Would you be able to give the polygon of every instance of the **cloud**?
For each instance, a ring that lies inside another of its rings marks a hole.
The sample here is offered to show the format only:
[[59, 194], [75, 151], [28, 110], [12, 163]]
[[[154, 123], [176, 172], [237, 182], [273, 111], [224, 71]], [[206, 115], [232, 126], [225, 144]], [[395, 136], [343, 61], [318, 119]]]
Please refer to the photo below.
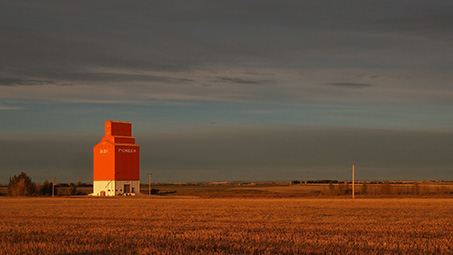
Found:
[[185, 78], [181, 78], [162, 75], [143, 74], [139, 74], [123, 73], [121, 71], [113, 72], [95, 72], [85, 72], [63, 73], [57, 74], [57, 77], [75, 82], [79, 81], [86, 82], [116, 82], [120, 83], [129, 82], [150, 82], [173, 83], [185, 83], [194, 81], [193, 79]]
[[326, 85], [342, 88], [359, 89], [363, 88], [372, 87], [376, 85], [366, 83], [362, 83], [344, 82], [339, 82], [335, 83], [327, 83]]
[[23, 107], [15, 106], [10, 106], [0, 105], [0, 110], [6, 110], [4, 111], [15, 110], [19, 110], [23, 109]]
[[[256, 111], [287, 105], [312, 105], [303, 112], [308, 116], [316, 116], [341, 104], [353, 109], [360, 108], [375, 112], [389, 112], [398, 116], [385, 120], [392, 126], [395, 119], [406, 119], [408, 110], [418, 106], [423, 109], [409, 118], [419, 123], [420, 115], [441, 117], [451, 115], [453, 96], [452, 86], [453, 48], [450, 29], [453, 25], [451, 13], [452, 2], [447, 0], [431, 1], [420, 0], [391, 2], [385, 1], [341, 1], [326, 5], [325, 1], [275, 1], [263, 0], [210, 2], [205, 0], [180, 4], [137, 0], [134, 4], [118, 1], [112, 3], [83, 1], [66, 3], [44, 0], [36, 3], [24, 4], [17, 1], [0, 1], [0, 77], [5, 77], [0, 82], [0, 101], [32, 109], [29, 105], [36, 101], [63, 103], [68, 102], [97, 103], [92, 110], [102, 112], [103, 103], [126, 105], [183, 104], [203, 102], [203, 107], [212, 109], [213, 115], [222, 116], [219, 109], [214, 109], [213, 104], [228, 102], [231, 106]], [[262, 116], [265, 122], [282, 121], [280, 115]], [[285, 118], [286, 122], [305, 122], [305, 118], [294, 113], [294, 118]], [[169, 113], [168, 120], [188, 109], [181, 107]], [[439, 125], [425, 117], [426, 126]], [[338, 120], [326, 119], [331, 125], [342, 124]], [[393, 111], [381, 110], [390, 105], [395, 107]], [[452, 121], [444, 117], [443, 126]], [[357, 118], [366, 121], [367, 117], [363, 114]], [[193, 113], [201, 108], [193, 107]]]
[[0, 86], [21, 86], [50, 85], [56, 85], [56, 81], [52, 80], [31, 79], [16, 78], [6, 77], [5, 77], [1, 77], [0, 80]]
[[216, 77], [218, 78], [213, 81], [216, 82], [227, 83], [244, 84], [261, 84], [273, 82], [272, 80], [259, 80], [245, 79], [237, 77]]
[[[0, 26], [0, 75], [6, 77], [0, 83], [1, 87], [45, 84], [62, 85], [71, 84], [97, 86], [117, 85], [127, 87], [128, 98], [139, 98], [144, 94], [174, 94], [215, 99], [236, 100], [240, 97], [247, 100], [268, 100], [271, 95], [275, 101], [286, 102], [291, 97], [295, 101], [324, 99], [327, 89], [312, 84], [327, 84], [340, 88], [366, 88], [378, 83], [382, 93], [391, 93], [384, 87], [401, 88], [402, 93], [392, 93], [392, 97], [411, 95], [423, 86], [435, 91], [450, 81], [453, 53], [449, 37], [452, 20], [447, 7], [452, 5], [447, 1], [438, 1], [434, 4], [423, 1], [393, 3], [390, 8], [387, 2], [353, 2], [331, 3], [327, 9], [324, 2], [252, 1], [214, 3], [199, 1], [195, 4], [154, 3], [140, 0], [133, 4], [117, 2], [112, 4], [100, 2], [88, 8], [62, 3], [24, 5], [14, 2], [0, 3], [0, 15], [3, 21]], [[351, 82], [328, 83], [332, 81], [347, 81], [361, 73], [378, 74], [373, 82], [369, 77], [356, 78]], [[417, 84], [421, 75], [435, 74], [444, 71], [444, 76], [434, 75], [423, 84]], [[297, 71], [308, 73], [317, 73], [317, 77], [290, 76], [286, 74]], [[411, 78], [405, 84], [386, 79], [404, 75]], [[24, 95], [10, 90], [1, 94], [19, 97]], [[336, 74], [336, 70], [350, 70], [347, 77]], [[86, 94], [71, 90], [75, 97], [91, 97]], [[246, 75], [236, 70], [246, 69], [255, 75]], [[197, 75], [207, 70], [214, 70], [211, 75]], [[150, 84], [148, 91], [135, 84]], [[275, 75], [271, 79], [266, 72], [270, 68]], [[58, 98], [60, 94], [56, 92], [48, 96]], [[241, 85], [273, 85], [265, 86], [234, 86]], [[428, 94], [423, 91], [418, 97]], [[222, 86], [209, 86], [216, 83]]]

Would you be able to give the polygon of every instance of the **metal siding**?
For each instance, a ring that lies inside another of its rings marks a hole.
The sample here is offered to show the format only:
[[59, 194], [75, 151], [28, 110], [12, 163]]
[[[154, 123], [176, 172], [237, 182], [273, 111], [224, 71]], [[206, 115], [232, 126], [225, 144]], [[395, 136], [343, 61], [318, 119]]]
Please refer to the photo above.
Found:
[[115, 180], [115, 170], [114, 172], [115, 167], [114, 162], [115, 164], [115, 151], [114, 153], [115, 146], [107, 142], [101, 142], [94, 147], [93, 152], [93, 181], [108, 180]]
[[139, 175], [139, 146], [115, 146], [115, 180], [139, 180], [140, 176]]

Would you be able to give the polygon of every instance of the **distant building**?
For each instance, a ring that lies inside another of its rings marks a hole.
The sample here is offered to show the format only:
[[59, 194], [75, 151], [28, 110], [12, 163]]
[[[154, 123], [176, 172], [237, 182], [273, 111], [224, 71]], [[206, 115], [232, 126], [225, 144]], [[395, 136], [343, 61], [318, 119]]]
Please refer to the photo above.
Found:
[[112, 121], [105, 122], [105, 135], [100, 143], [94, 146], [93, 161], [93, 196], [110, 196], [133, 195], [139, 193], [140, 183], [140, 166], [139, 157], [140, 147], [135, 144], [135, 138], [131, 136], [132, 127], [130, 122]]

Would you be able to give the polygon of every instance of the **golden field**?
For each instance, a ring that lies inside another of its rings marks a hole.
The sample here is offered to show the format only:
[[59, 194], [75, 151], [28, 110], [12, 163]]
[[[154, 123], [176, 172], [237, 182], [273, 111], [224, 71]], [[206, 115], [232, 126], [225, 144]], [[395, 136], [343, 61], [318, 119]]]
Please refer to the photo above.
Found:
[[443, 198], [418, 199], [330, 199], [302, 198], [284, 199], [277, 198], [255, 199], [240, 198], [220, 199], [197, 199], [163, 198], [142, 196], [134, 197], [99, 198], [92, 197], [20, 198], [0, 198], [0, 253], [5, 254], [340, 254], [453, 254], [453, 199]]

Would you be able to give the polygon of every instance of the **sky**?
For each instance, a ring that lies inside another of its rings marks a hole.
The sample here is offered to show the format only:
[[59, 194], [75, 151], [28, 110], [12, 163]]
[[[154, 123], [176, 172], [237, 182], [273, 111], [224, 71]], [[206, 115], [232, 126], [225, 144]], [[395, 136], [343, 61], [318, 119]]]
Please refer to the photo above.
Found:
[[92, 182], [92, 149], [103, 137], [105, 120], [131, 121], [136, 142], [141, 148], [141, 180], [145, 183], [150, 172], [156, 182], [311, 180], [322, 179], [351, 180], [351, 163], [356, 162], [356, 180], [453, 180], [453, 49], [453, 2], [445, 0], [433, 1], [312, 0], [304, 1], [216, 1], [0, 1], [0, 183], [7, 183], [10, 177], [24, 171], [37, 183], [54, 177], [61, 182]]

